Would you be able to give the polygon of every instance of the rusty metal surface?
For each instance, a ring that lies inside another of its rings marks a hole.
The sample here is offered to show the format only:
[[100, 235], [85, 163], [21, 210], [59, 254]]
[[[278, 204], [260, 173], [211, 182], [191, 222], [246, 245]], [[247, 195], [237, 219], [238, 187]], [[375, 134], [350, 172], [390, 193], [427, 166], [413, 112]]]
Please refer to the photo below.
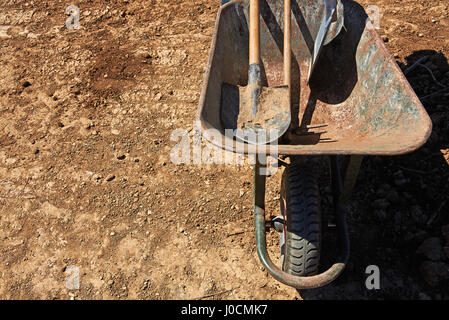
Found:
[[[331, 37], [337, 35], [322, 51], [313, 75], [307, 85], [307, 73], [310, 67], [311, 53], [310, 41], [316, 35], [318, 14], [314, 14], [315, 0], [292, 0], [292, 88], [291, 92], [292, 114], [290, 129], [279, 141], [276, 149], [279, 154], [299, 155], [304, 154], [335, 154], [386, 155], [403, 154], [419, 148], [429, 137], [431, 130], [431, 122], [422, 105], [367, 17], [362, 7], [354, 1], [342, 0], [345, 29], [341, 29], [342, 21], [336, 21], [329, 32]], [[223, 6], [219, 11], [198, 110], [198, 115], [203, 131], [214, 128], [222, 134], [222, 147], [230, 151], [242, 150], [247, 153], [266, 152], [271, 150], [258, 151], [256, 146], [240, 143], [224, 135], [224, 130], [230, 127], [226, 125], [226, 115], [236, 113], [222, 105], [222, 99], [226, 99], [227, 93], [222, 83], [240, 86], [248, 85], [248, 0], [235, 0]], [[280, 86], [283, 81], [283, 0], [261, 0], [261, 72], [263, 86]]]

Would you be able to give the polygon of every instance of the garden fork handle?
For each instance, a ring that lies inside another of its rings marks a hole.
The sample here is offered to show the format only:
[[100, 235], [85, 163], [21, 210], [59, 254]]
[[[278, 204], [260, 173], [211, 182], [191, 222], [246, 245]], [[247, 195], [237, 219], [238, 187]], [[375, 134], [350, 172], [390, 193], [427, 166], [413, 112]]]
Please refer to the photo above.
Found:
[[284, 85], [288, 86], [291, 91], [291, 85], [291, 0], [284, 0]]

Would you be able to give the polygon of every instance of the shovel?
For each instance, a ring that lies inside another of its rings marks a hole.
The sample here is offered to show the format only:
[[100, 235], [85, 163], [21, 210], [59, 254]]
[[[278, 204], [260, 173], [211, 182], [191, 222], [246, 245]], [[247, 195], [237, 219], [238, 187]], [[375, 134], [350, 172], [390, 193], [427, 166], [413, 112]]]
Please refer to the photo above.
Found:
[[235, 132], [236, 137], [245, 142], [252, 144], [267, 144], [276, 140], [286, 132], [290, 125], [291, 121], [290, 94], [290, 74], [291, 66], [290, 33], [291, 28], [290, 17], [290, 0], [285, 0], [284, 56], [284, 85], [272, 87], [263, 87], [261, 78], [260, 55], [260, 20], [259, 0], [250, 0], [249, 60], [248, 83], [247, 87], [239, 87], [239, 113], [237, 121], [237, 128]]
[[308, 75], [308, 82], [309, 82], [317, 62], [323, 46], [324, 40], [327, 34], [332, 21], [336, 19], [337, 0], [324, 0], [324, 15], [320, 25], [320, 27], [314, 43], [314, 49]]

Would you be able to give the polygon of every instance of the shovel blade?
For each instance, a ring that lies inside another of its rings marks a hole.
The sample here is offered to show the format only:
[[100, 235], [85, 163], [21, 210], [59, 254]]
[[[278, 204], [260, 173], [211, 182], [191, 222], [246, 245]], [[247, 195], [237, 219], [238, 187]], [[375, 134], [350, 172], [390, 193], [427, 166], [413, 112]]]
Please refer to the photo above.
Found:
[[257, 98], [258, 101], [256, 111], [253, 107], [253, 93], [250, 87], [239, 87], [239, 112], [237, 120], [237, 124], [236, 137], [243, 141], [252, 144], [267, 144], [276, 140], [286, 132], [290, 125], [291, 121], [290, 96], [290, 91], [287, 85], [272, 87], [262, 87]]

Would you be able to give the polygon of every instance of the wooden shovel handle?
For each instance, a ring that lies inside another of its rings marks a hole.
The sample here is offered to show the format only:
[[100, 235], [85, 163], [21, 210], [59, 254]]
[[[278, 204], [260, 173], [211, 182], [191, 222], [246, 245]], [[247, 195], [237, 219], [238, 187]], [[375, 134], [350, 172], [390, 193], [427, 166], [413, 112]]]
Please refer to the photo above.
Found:
[[291, 87], [291, 0], [284, 0], [284, 85]]
[[[249, 64], [260, 64], [260, 17], [259, 0], [250, 0], [250, 44], [249, 49], [250, 53], [249, 60]], [[284, 84], [290, 87], [291, 83], [291, 0], [284, 0]]]
[[249, 64], [260, 64], [260, 17], [259, 0], [250, 0], [250, 32], [249, 37], [250, 35], [249, 44]]

